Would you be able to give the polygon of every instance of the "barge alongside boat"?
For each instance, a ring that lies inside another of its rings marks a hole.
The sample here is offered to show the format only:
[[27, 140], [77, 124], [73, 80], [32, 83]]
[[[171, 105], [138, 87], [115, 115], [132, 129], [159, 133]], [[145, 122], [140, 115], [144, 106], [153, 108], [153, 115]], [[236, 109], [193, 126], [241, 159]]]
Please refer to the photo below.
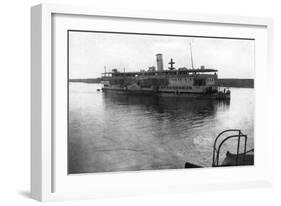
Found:
[[193, 61], [191, 58], [192, 66], [191, 70], [185, 67], [175, 68], [174, 65], [175, 63], [172, 58], [169, 63], [170, 65], [169, 69], [164, 69], [162, 54], [156, 54], [157, 65], [157, 69], [153, 66], [149, 67], [147, 71], [143, 70], [136, 72], [121, 72], [114, 68], [111, 72], [104, 72], [102, 76], [103, 92], [125, 93], [138, 94], [150, 94], [162, 96], [183, 96], [197, 98], [224, 99], [230, 99], [230, 90], [226, 88], [222, 89], [217, 86], [218, 75], [217, 74], [218, 70], [214, 69], [206, 68], [202, 66], [196, 69], [193, 66]]

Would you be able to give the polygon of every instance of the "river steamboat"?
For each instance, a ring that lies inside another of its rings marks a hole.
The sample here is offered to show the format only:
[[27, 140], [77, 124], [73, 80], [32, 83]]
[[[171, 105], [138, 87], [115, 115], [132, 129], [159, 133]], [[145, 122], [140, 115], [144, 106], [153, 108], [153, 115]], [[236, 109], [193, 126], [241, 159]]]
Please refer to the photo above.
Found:
[[157, 69], [154, 65], [145, 70], [141, 70], [137, 72], [121, 72], [114, 68], [111, 72], [104, 72], [101, 79], [103, 84], [102, 91], [105, 92], [124, 93], [133, 94], [149, 94], [163, 96], [181, 96], [197, 98], [224, 99], [230, 99], [230, 90], [225, 88], [219, 88], [217, 83], [218, 77], [218, 70], [214, 69], [206, 68], [203, 66], [194, 69], [192, 57], [192, 50], [191, 53], [191, 58], [192, 68], [188, 68], [185, 67], [175, 68], [173, 59], [170, 60], [168, 69], [164, 69], [163, 62], [163, 54], [156, 54], [156, 61]]

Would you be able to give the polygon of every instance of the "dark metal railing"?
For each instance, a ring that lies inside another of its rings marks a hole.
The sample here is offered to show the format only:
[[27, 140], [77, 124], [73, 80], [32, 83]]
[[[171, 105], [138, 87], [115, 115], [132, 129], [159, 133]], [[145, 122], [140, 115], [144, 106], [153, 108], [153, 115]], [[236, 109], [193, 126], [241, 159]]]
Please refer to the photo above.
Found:
[[[213, 159], [212, 166], [214, 167], [221, 166], [223, 165], [219, 165], [220, 150], [222, 146], [226, 141], [230, 139], [237, 138], [238, 142], [237, 143], [236, 163], [237, 166], [239, 162], [239, 158], [240, 144], [241, 138], [244, 138], [244, 146], [243, 159], [244, 159], [247, 152], [246, 153], [247, 141], [247, 135], [244, 134], [240, 131], [242, 130], [234, 129], [230, 129], [228, 130], [222, 131], [216, 138], [213, 147]], [[217, 142], [220, 137], [222, 137], [222, 135], [226, 133], [231, 133], [229, 132], [234, 133], [232, 132], [237, 132], [237, 134], [227, 136], [225, 139], [223, 139], [217, 147]]]

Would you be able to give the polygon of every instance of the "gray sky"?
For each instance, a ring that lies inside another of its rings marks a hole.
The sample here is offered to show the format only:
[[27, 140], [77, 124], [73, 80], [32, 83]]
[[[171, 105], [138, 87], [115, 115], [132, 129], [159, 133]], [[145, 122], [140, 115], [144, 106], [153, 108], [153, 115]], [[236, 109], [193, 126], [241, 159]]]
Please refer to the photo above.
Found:
[[115, 68], [121, 71], [125, 68], [128, 71], [139, 71], [141, 68], [146, 70], [150, 66], [156, 66], [156, 53], [163, 53], [164, 68], [167, 69], [169, 67], [168, 63], [171, 57], [176, 62], [174, 66], [191, 68], [190, 51], [189, 43], [192, 42], [193, 59], [195, 68], [199, 67], [203, 65], [208, 68], [214, 68], [219, 70], [218, 74], [220, 78], [254, 78], [254, 40], [245, 40], [210, 38], [183, 37], [163, 36], [147, 35], [125, 34], [99, 33], [87, 32], [69, 32], [69, 78], [95, 78], [100, 77], [102, 72], [104, 72], [104, 65], [110, 71]]

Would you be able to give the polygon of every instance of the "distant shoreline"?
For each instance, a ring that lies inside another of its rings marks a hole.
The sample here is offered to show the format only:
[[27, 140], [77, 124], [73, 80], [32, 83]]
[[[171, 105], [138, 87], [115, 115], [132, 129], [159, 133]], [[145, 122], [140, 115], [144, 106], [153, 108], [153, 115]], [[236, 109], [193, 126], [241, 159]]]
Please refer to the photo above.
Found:
[[221, 87], [228, 87], [245, 88], [254, 88], [254, 79], [237, 79], [225, 78], [221, 78], [223, 79], [218, 79], [217, 85]]
[[69, 82], [73, 82], [84, 83], [101, 83], [101, 78], [86, 78], [84, 79], [69, 79]]
[[[218, 79], [218, 86], [224, 87], [228, 87], [245, 88], [254, 88], [254, 79], [244, 79], [226, 78], [221, 78], [223, 79]], [[101, 78], [88, 78], [84, 79], [69, 79], [69, 82], [84, 83], [92, 83], [94, 84], [101, 83]]]

